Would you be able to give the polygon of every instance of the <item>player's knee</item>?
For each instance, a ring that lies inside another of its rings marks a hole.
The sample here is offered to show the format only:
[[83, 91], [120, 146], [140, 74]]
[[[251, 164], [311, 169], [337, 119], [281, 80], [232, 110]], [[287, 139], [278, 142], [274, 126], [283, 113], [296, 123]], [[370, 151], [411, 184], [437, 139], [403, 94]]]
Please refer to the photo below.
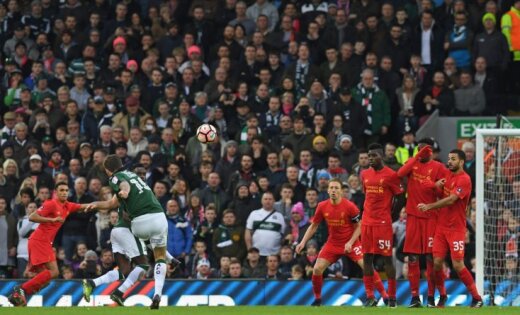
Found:
[[323, 274], [324, 270], [324, 268], [323, 270], [320, 266], [316, 266], [316, 264], [313, 268], [313, 275], [320, 276]]
[[452, 260], [453, 267], [456, 272], [458, 272], [462, 271], [465, 267], [464, 261], [462, 260]]
[[59, 270], [57, 269], [53, 269], [55, 268], [49, 270], [51, 275], [51, 278], [58, 278], [59, 274]]
[[437, 270], [441, 270], [443, 266], [443, 259], [438, 258], [434, 258], [434, 269]]

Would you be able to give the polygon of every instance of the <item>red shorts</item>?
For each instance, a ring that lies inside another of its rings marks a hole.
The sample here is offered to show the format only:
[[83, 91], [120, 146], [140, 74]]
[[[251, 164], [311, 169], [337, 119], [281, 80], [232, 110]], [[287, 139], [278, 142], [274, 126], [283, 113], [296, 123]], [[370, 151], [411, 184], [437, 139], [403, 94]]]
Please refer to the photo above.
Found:
[[434, 237], [433, 246], [433, 257], [441, 258], [445, 258], [449, 251], [452, 260], [460, 260], [464, 259], [465, 250], [465, 240], [466, 230], [461, 231], [438, 229], [437, 230]]
[[427, 218], [423, 218], [411, 215], [407, 216], [406, 228], [406, 232], [403, 251], [404, 253], [417, 254], [426, 254], [432, 252], [433, 242], [434, 232], [435, 234], [436, 219]]
[[331, 245], [330, 243], [325, 243], [325, 244], [320, 251], [318, 257], [327, 260], [330, 264], [334, 263], [342, 257], [345, 256], [355, 262], [359, 261], [359, 260], [363, 259], [363, 255], [361, 243], [357, 240], [353, 245], [350, 253], [346, 253], [344, 246]]
[[35, 272], [41, 271], [41, 269], [45, 268], [45, 264], [56, 260], [55, 254], [52, 248], [52, 243], [47, 242], [38, 240], [29, 239], [28, 244], [28, 249], [29, 259], [28, 270]]
[[363, 249], [363, 254], [378, 254], [384, 256], [392, 256], [393, 242], [393, 232], [392, 225], [380, 225], [372, 226], [362, 225], [361, 242]]

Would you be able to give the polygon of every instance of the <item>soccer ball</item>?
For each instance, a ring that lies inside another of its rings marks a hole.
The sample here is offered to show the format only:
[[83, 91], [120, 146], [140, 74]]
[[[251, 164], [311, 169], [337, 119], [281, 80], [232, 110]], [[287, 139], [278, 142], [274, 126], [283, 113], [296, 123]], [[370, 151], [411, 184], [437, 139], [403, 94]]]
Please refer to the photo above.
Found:
[[216, 129], [213, 125], [209, 124], [203, 124], [198, 127], [198, 128], [196, 132], [196, 136], [199, 142], [204, 143], [209, 143], [213, 142], [216, 138], [217, 134], [217, 130]]

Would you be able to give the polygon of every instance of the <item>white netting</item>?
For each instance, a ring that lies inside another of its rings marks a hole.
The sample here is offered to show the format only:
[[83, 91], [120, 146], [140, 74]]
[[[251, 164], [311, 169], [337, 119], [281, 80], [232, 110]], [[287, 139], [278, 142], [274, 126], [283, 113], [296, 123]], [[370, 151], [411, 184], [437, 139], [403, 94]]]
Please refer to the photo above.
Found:
[[485, 135], [484, 140], [484, 146], [477, 146], [477, 149], [484, 150], [484, 230], [484, 270], [484, 294], [490, 297], [489, 303], [497, 305], [520, 305], [519, 261], [520, 219], [520, 135], [496, 136]]

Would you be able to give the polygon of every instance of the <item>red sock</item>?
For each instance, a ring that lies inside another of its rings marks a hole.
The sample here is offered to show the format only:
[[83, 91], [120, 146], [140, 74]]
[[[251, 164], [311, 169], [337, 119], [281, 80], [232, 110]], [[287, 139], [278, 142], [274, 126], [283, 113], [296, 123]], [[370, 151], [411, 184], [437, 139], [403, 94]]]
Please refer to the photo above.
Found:
[[380, 294], [383, 299], [387, 299], [388, 297], [388, 295], [386, 291], [383, 283], [378, 273], [379, 272], [374, 271], [373, 277], [374, 285], [377, 290]]
[[396, 297], [396, 279], [388, 279], [388, 293], [389, 297], [395, 299]]
[[427, 277], [428, 285], [428, 296], [434, 296], [435, 292], [435, 285], [433, 269], [433, 262], [429, 260], [427, 260], [426, 277]]
[[51, 274], [52, 273], [48, 270], [44, 270], [38, 274], [33, 278], [30, 280], [26, 282], [21, 286], [27, 295], [29, 295], [33, 294], [37, 292], [48, 284], [52, 277]]
[[475, 283], [471, 274], [468, 270], [467, 268], [463, 268], [458, 274], [458, 275], [461, 280], [465, 285], [474, 299], [478, 300], [482, 300], [477, 290]]
[[445, 282], [444, 273], [442, 269], [440, 270], [434, 270], [434, 279], [435, 285], [441, 296], [446, 295]]
[[312, 280], [313, 292], [316, 299], [321, 299], [321, 295], [323, 283], [323, 275], [314, 275], [313, 273], [312, 278]]
[[363, 276], [363, 280], [365, 287], [366, 294], [367, 298], [374, 298], [374, 276]]
[[419, 263], [420, 262], [417, 261], [413, 262], [408, 262], [408, 275], [412, 297], [418, 297], [419, 295], [419, 288], [420, 272], [420, 268]]

